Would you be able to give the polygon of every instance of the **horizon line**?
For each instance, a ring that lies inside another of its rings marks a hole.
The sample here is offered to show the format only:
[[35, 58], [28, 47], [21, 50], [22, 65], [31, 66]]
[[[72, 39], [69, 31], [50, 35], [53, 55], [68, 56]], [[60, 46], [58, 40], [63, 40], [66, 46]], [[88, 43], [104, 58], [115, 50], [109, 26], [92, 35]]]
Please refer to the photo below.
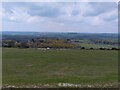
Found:
[[34, 32], [38, 33], [36, 32], [43, 33], [87, 33], [85, 34], [90, 33], [92, 34], [93, 33], [93, 34], [97, 33], [101, 34], [105, 33], [103, 34], [119, 34], [119, 32], [72, 32], [73, 31], [69, 32], [49, 32], [37, 31], [0, 31], [1, 32]]

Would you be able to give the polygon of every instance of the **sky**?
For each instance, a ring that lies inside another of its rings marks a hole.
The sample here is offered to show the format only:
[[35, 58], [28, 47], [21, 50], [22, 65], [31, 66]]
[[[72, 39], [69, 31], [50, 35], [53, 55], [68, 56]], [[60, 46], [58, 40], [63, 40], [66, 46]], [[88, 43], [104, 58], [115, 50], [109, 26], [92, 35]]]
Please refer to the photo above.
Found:
[[3, 2], [2, 5], [2, 15], [0, 12], [0, 16], [2, 16], [2, 31], [21, 31], [48, 32], [71, 32], [90, 33], [117, 33], [118, 31], [118, 7], [117, 3], [113, 2]]

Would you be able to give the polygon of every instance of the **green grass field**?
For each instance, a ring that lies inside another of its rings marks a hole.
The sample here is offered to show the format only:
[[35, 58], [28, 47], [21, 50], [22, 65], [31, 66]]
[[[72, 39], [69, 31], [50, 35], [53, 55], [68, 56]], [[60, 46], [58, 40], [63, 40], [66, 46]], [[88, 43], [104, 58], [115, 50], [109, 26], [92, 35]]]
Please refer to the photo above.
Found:
[[106, 84], [117, 85], [118, 77], [118, 51], [110, 50], [63, 50], [47, 50], [27, 49], [7, 48], [3, 48], [3, 85], [9, 84], [10, 85], [39, 85], [43, 84], [56, 85], [59, 83], [69, 83], [85, 85], [89, 84], [92, 85], [102, 85]]
[[95, 49], [104, 48], [102, 47], [107, 48], [118, 48], [118, 46], [113, 45], [109, 45], [105, 44], [107, 45], [103, 44], [93, 44], [83, 43], [78, 44], [82, 47], [85, 47], [86, 49], [93, 48]]

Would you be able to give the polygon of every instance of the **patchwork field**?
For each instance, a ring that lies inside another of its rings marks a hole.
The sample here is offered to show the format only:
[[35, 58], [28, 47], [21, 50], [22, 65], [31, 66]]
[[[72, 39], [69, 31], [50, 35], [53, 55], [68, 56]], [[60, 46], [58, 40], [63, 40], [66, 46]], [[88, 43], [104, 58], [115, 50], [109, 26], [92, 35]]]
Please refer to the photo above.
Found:
[[67, 50], [45, 50], [31, 49], [27, 49], [7, 48], [3, 48], [3, 86], [8, 85], [22, 86], [23, 85], [29, 86], [32, 85], [38, 85], [38, 86], [42, 85], [53, 86], [53, 87], [58, 85], [60, 83], [67, 83], [85, 85], [108, 85], [117, 86], [118, 76], [118, 51], [110, 50], [75, 50], [71, 49]]

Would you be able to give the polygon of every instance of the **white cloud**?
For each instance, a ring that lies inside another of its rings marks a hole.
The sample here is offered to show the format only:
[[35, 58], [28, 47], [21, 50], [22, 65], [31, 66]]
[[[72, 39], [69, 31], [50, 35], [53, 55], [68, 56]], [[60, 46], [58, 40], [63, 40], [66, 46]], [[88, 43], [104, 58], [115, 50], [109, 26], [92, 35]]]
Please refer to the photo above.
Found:
[[2, 31], [2, 3], [0, 3], [0, 31]]
[[118, 15], [118, 10], [116, 9], [114, 10], [113, 10], [109, 12], [101, 14], [101, 17], [106, 20], [111, 21], [115, 19], [117, 19]]
[[25, 22], [31, 23], [32, 22], [33, 22], [39, 18], [36, 16], [30, 16], [28, 13], [26, 8], [22, 8], [16, 7], [12, 9], [11, 8], [11, 13], [9, 13], [5, 10], [3, 8], [3, 14], [4, 12], [3, 17], [4, 19], [8, 19], [9, 21], [18, 22], [22, 22], [20, 23]]
[[[70, 32], [68, 31], [86, 32], [99, 32], [102, 26], [103, 32], [105, 32], [103, 28], [109, 28], [109, 25], [112, 26], [114, 27], [109, 29], [111, 30], [111, 31], [115, 29], [116, 31], [116, 26], [117, 16], [116, 18], [117, 12], [117, 8], [114, 7], [114, 10], [112, 7], [115, 5], [112, 5], [111, 9], [109, 8], [111, 5], [111, 3], [108, 8], [104, 3], [104, 7], [103, 6], [102, 8], [102, 3], [99, 4], [99, 7], [94, 6], [94, 3], [92, 7], [91, 4], [87, 2], [88, 3], [83, 2], [75, 3], [76, 2], [70, 3], [71, 2], [67, 3], [19, 3], [5, 3], [3, 4], [7, 4], [3, 6], [4, 26], [4, 31], [5, 29], [8, 30], [28, 30], [33, 31], [31, 30], [38, 31], [49, 31], [47, 32], [53, 31], [57, 31], [61, 32], [65, 31]], [[7, 24], [9, 28], [5, 27]], [[105, 8], [106, 11], [104, 11], [104, 8]], [[93, 13], [92, 14], [92, 15], [89, 14]], [[100, 9], [101, 11], [98, 10]], [[96, 13], [98, 14], [93, 14]], [[106, 32], [108, 32], [107, 30]], [[96, 12], [97, 11], [99, 12]], [[95, 27], [97, 28], [94, 28]]]
[[96, 16], [92, 18], [91, 24], [94, 26], [100, 25], [105, 23], [104, 22], [102, 18], [98, 16]]
[[[119, 0], [67, 0], [69, 1], [65, 0], [23, 0], [22, 1], [26, 2], [119, 2]], [[16, 1], [17, 0], [2, 0], [4, 1], [8, 2], [6, 1], [16, 2]], [[17, 2], [21, 2], [21, 1], [22, 0], [18, 0], [17, 1]]]

